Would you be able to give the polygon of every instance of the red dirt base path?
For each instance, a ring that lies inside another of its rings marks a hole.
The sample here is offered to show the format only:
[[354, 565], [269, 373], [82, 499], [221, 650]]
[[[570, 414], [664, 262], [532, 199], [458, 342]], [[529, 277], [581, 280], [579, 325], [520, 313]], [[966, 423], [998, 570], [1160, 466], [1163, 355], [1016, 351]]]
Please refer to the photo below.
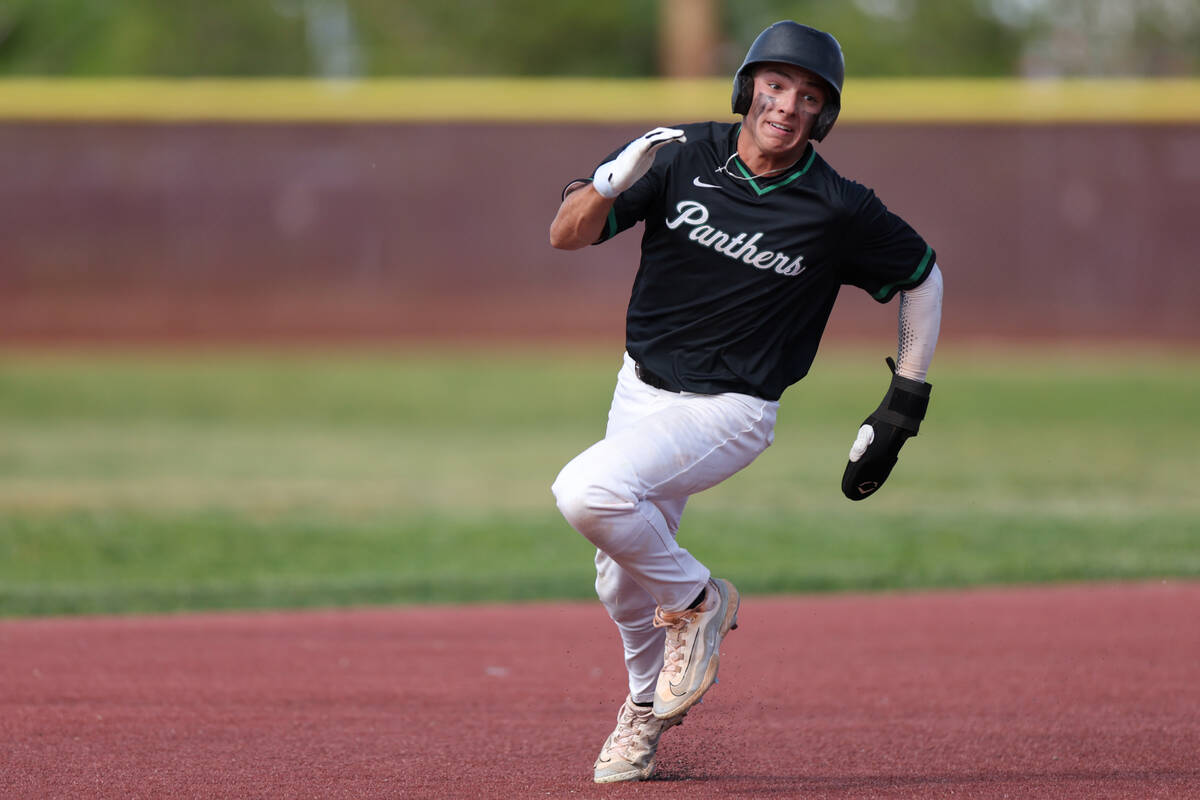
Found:
[[612, 725], [624, 688], [618, 639], [598, 604], [56, 619], [0, 622], [0, 796], [7, 798], [422, 798], [619, 797], [690, 798], [1171, 798], [1200, 797], [1200, 583], [1155, 584], [743, 599], [741, 626], [724, 644], [721, 681], [682, 726], [665, 734], [654, 781], [599, 787], [591, 782], [591, 762]]

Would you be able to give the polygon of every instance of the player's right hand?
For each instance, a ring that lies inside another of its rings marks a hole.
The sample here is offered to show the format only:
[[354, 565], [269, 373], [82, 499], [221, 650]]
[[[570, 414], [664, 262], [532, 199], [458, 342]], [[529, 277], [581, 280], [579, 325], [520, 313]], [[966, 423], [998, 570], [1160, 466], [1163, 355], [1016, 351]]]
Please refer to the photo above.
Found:
[[657, 127], [632, 142], [614, 159], [600, 166], [594, 174], [593, 186], [598, 193], [609, 199], [615, 198], [647, 173], [653, 163], [655, 153], [662, 147], [671, 142], [685, 143], [686, 137], [682, 130], [670, 128]]

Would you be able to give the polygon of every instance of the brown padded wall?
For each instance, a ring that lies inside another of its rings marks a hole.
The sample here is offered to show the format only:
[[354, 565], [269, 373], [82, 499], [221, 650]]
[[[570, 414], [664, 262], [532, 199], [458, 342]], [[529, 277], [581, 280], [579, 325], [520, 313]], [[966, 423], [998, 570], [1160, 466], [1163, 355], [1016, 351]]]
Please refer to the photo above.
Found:
[[[625, 298], [636, 267], [638, 233], [631, 231], [602, 246], [567, 254], [548, 247], [547, 230], [566, 180], [590, 173], [599, 159], [643, 128], [628, 125], [322, 124], [68, 124], [0, 123], [0, 342], [51, 340], [322, 340], [326, 339], [600, 337], [619, 342]], [[818, 149], [841, 172], [872, 187], [936, 247], [946, 279], [945, 336], [1102, 337], [1194, 340], [1200, 338], [1200, 223], [1200, 125], [1053, 126], [839, 125]], [[894, 333], [895, 313], [848, 288], [833, 315], [833, 336]]]

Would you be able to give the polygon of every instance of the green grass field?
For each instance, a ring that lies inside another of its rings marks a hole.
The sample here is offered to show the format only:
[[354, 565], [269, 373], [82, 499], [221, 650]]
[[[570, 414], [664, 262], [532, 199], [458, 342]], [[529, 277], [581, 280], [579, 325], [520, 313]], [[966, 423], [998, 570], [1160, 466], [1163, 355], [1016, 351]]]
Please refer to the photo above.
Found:
[[[601, 435], [618, 358], [601, 351], [424, 351], [303, 353], [0, 353], [0, 616], [592, 597], [591, 547], [558, 516], [548, 488], [561, 465]], [[1200, 577], [1200, 354], [1137, 349], [943, 349], [934, 363], [931, 415], [883, 491], [861, 504], [842, 499], [839, 488], [846, 452], [863, 417], [877, 404], [888, 382], [881, 351], [833, 350], [821, 354], [812, 375], [785, 395], [774, 446], [745, 472], [691, 501], [681, 534], [684, 545], [746, 592], [874, 590], [985, 584]]]

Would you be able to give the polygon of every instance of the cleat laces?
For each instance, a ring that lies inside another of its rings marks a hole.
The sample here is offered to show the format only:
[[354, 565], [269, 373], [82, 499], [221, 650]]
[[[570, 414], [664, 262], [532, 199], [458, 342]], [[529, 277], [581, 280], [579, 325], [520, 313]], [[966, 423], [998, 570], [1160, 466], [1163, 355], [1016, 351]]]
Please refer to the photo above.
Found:
[[673, 679], [683, 671], [685, 658], [685, 645], [683, 634], [688, 624], [698, 613], [698, 609], [689, 609], [685, 611], [676, 613], [664, 612], [661, 608], [657, 608], [654, 615], [653, 624], [655, 628], [666, 628], [666, 632], [663, 672]]
[[[627, 707], [622, 712], [618, 729], [614, 734], [608, 749], [610, 753], [629, 763], [636, 763], [648, 752], [652, 753], [657, 744], [657, 736], [672, 724], [663, 725], [651, 715], [642, 715]], [[660, 726], [662, 730], [654, 730]]]

